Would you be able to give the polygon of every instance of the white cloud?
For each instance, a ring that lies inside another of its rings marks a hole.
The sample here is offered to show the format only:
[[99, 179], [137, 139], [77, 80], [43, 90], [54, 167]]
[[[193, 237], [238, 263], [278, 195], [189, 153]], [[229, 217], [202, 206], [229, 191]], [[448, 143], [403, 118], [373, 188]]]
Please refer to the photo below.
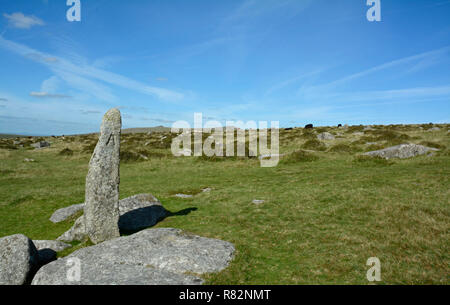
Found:
[[28, 29], [32, 27], [33, 26], [42, 26], [46, 23], [40, 19], [32, 15], [30, 16], [26, 16], [22, 13], [21, 12], [17, 12], [10, 15], [4, 13], [3, 16], [8, 19], [8, 24], [13, 27], [15, 28], [24, 29]]
[[[149, 86], [144, 83], [134, 80], [124, 76], [101, 69], [95, 67], [90, 65], [73, 63], [72, 61], [38, 51], [21, 44], [5, 39], [0, 35], [0, 46], [13, 52], [43, 64], [50, 68], [55, 74], [66, 82], [70, 86], [93, 95], [102, 100], [113, 102], [117, 100], [109, 88], [93, 80], [101, 81], [108, 84], [117, 86], [135, 91], [147, 95], [155, 96], [161, 100], [172, 101], [178, 101], [184, 99], [184, 94], [164, 88]], [[44, 60], [49, 58], [55, 59], [51, 61]]]
[[70, 96], [59, 94], [53, 94], [46, 92], [30, 92], [30, 96], [34, 97], [43, 98], [70, 98]]

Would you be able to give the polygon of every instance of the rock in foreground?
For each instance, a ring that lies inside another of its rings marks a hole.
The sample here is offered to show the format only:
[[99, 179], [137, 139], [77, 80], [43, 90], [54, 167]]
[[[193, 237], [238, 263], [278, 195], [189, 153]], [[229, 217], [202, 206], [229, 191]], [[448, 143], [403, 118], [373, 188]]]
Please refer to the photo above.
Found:
[[[234, 246], [228, 242], [187, 234], [178, 229], [163, 228], [145, 230], [132, 235], [103, 242], [97, 245], [81, 249], [66, 257], [53, 262], [41, 268], [34, 278], [33, 285], [61, 284], [80, 285], [99, 284], [133, 284], [138, 285], [161, 284], [201, 284], [203, 280], [198, 277], [186, 274], [201, 274], [220, 271], [227, 267], [233, 256]], [[68, 264], [68, 260], [79, 259], [81, 270], [79, 281], [68, 280], [67, 273], [74, 264]]]
[[0, 285], [23, 285], [30, 281], [33, 274], [39, 267], [40, 260], [38, 252], [32, 241], [27, 237], [21, 234], [18, 234], [0, 238]]
[[404, 159], [426, 154], [433, 151], [438, 151], [438, 149], [426, 147], [421, 145], [411, 144], [403, 144], [379, 150], [365, 153], [364, 155], [374, 156], [379, 157], [387, 159], [396, 158]]

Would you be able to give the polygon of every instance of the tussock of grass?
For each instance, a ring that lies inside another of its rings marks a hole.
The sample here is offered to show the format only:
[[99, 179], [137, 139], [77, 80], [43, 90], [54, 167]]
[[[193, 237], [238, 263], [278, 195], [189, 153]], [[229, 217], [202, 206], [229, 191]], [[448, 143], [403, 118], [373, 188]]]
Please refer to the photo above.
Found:
[[373, 166], [388, 166], [394, 164], [394, 161], [385, 159], [377, 156], [358, 155], [354, 158], [353, 162], [357, 163], [358, 164]]
[[320, 158], [316, 155], [302, 150], [298, 150], [291, 153], [285, 156], [284, 155], [280, 161], [280, 164], [289, 164], [303, 162], [312, 162], [317, 160]]
[[385, 145], [377, 144], [372, 144], [368, 146], [367, 146], [365, 150], [367, 152], [380, 150], [386, 148]]
[[72, 156], [74, 153], [74, 151], [68, 148], [66, 148], [62, 150], [59, 153], [59, 155], [66, 156]]
[[132, 152], [134, 151], [121, 150], [120, 153], [120, 161], [125, 163], [138, 162], [147, 161], [146, 156], [140, 153]]
[[428, 147], [433, 148], [434, 148], [442, 150], [446, 149], [446, 146], [440, 144], [435, 142], [429, 141], [423, 141], [418, 144]]
[[85, 145], [82, 150], [82, 153], [92, 154], [94, 151], [97, 143], [90, 143], [92, 144]]
[[354, 153], [360, 151], [361, 149], [354, 145], [350, 145], [341, 143], [341, 144], [334, 145], [334, 146], [329, 149], [330, 152], [345, 153]]
[[302, 145], [302, 148], [312, 150], [320, 151], [324, 151], [327, 149], [325, 144], [322, 142], [316, 139], [312, 139], [310, 140], [309, 140]]

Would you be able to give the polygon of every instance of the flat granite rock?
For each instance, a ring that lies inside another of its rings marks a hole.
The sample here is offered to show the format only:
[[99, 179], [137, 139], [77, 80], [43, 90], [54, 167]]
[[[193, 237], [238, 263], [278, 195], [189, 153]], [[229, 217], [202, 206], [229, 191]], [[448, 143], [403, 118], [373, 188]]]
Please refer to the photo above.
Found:
[[33, 242], [37, 250], [50, 249], [56, 252], [58, 252], [66, 249], [72, 247], [72, 245], [60, 241], [48, 240], [33, 240]]
[[[78, 284], [82, 285], [91, 284], [135, 284], [139, 285], [158, 284], [200, 284], [204, 281], [200, 278], [189, 274], [201, 275], [205, 273], [218, 272], [226, 268], [233, 257], [234, 247], [231, 243], [217, 239], [213, 239], [187, 234], [178, 229], [168, 228], [158, 228], [145, 230], [132, 235], [111, 240], [89, 247], [78, 250], [68, 256], [53, 262], [41, 268], [34, 278], [32, 284]], [[72, 265], [67, 263], [69, 259], [79, 259], [81, 268], [80, 281], [71, 282], [67, 279], [67, 275]]]
[[433, 151], [438, 151], [438, 149], [426, 147], [421, 145], [411, 144], [403, 144], [394, 146], [380, 150], [368, 152], [363, 155], [379, 157], [387, 159], [396, 158], [404, 159], [426, 154]]
[[75, 214], [79, 211], [84, 209], [85, 204], [84, 203], [80, 203], [80, 204], [71, 205], [71, 206], [64, 208], [59, 209], [54, 212], [50, 218], [50, 220], [54, 223], [58, 223], [63, 221], [67, 219]]

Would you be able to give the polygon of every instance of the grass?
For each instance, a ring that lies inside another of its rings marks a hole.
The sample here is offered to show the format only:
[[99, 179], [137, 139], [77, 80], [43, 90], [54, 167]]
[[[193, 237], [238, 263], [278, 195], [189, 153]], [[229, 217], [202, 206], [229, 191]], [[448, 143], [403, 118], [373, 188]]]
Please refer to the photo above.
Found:
[[[302, 133], [295, 130], [289, 133], [289, 141], [281, 141], [280, 153], [286, 154], [276, 168], [261, 168], [257, 159], [240, 158], [226, 159], [221, 162], [207, 162], [199, 157], [153, 158], [140, 162], [121, 163], [120, 199], [140, 193], [153, 193], [172, 214], [155, 226], [179, 228], [191, 233], [232, 242], [236, 248], [235, 258], [227, 269], [219, 273], [205, 276], [208, 284], [366, 284], [367, 258], [375, 256], [381, 260], [382, 284], [449, 284], [450, 262], [449, 248], [450, 218], [449, 195], [450, 155], [442, 153], [434, 156], [391, 161], [361, 156], [356, 152], [303, 151], [298, 148], [308, 141], [302, 137]], [[75, 218], [57, 224], [50, 223], [49, 218], [56, 209], [83, 202], [85, 182], [90, 155], [82, 152], [84, 140], [93, 141], [93, 136], [84, 137], [76, 136], [51, 140], [52, 146], [43, 150], [0, 149], [0, 236], [22, 233], [33, 239], [54, 239], [70, 228]], [[402, 128], [401, 132], [407, 134], [412, 140], [416, 137], [448, 147], [450, 143], [447, 126], [440, 132], [433, 133], [420, 131], [418, 127]], [[161, 135], [123, 135], [123, 141], [132, 136], [136, 153], [144, 148], [149, 152], [171, 154], [168, 150], [143, 145]], [[333, 140], [332, 145], [344, 144], [351, 145], [352, 135], [347, 133], [344, 138]], [[75, 249], [89, 246], [88, 240], [58, 254], [61, 258]], [[177, 198], [173, 194], [191, 192], [197, 195], [189, 200]], [[58, 153], [67, 147], [75, 152], [70, 156], [62, 156]], [[263, 206], [251, 204], [254, 198], [265, 200]], [[212, 188], [210, 193], [198, 193], [205, 186]], [[32, 158], [37, 162], [24, 162], [24, 158]]]

